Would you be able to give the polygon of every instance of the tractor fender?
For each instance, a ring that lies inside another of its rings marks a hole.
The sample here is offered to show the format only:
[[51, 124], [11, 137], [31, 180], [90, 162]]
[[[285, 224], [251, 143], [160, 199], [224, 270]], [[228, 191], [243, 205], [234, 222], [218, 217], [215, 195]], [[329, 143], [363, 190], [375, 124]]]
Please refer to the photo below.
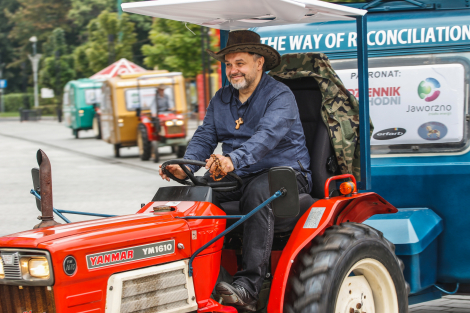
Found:
[[282, 254], [277, 265], [273, 279], [269, 300], [268, 309], [268, 313], [282, 313], [284, 300], [285, 291], [290, 270], [300, 251], [305, 248], [309, 248], [311, 241], [317, 236], [323, 234], [326, 229], [334, 225], [338, 225], [344, 222], [354, 222], [361, 223], [376, 214], [393, 213], [399, 212], [397, 209], [380, 196], [375, 193], [363, 193], [359, 194], [354, 194], [349, 197], [336, 197], [328, 199], [321, 199], [314, 203], [298, 221]]
[[145, 126], [147, 131], [148, 139], [150, 142], [155, 140], [154, 135], [154, 131], [152, 122], [149, 117], [144, 116], [142, 117], [141, 118], [141, 124]]

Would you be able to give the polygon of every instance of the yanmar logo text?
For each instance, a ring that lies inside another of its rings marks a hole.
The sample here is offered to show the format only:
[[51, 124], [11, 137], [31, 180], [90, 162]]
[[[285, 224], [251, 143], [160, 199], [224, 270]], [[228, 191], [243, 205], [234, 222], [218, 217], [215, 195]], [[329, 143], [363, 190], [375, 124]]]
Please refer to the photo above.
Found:
[[91, 262], [93, 266], [98, 265], [110, 263], [120, 261], [133, 259], [134, 251], [132, 250], [128, 250], [126, 251], [118, 252], [114, 253], [110, 253], [102, 255], [91, 257], [90, 258]]
[[108, 251], [94, 254], [86, 256], [87, 265], [88, 269], [92, 269], [114, 265], [133, 261], [143, 259], [162, 256], [175, 253], [175, 240], [169, 240], [138, 246], [130, 247], [123, 249]]

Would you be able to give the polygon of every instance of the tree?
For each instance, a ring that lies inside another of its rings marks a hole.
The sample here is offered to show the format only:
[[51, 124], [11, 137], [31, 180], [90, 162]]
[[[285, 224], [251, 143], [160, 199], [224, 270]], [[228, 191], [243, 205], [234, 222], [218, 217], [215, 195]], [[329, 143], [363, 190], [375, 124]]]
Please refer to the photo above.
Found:
[[[156, 66], [162, 69], [166, 69], [170, 71], [182, 71], [185, 77], [194, 77], [202, 71], [201, 57], [201, 26], [187, 24], [185, 27], [185, 23], [172, 20], [162, 19], [159, 18], [154, 20], [150, 34], [150, 38], [152, 45], [144, 45], [141, 50], [145, 56], [144, 64], [152, 68]], [[194, 34], [189, 31], [187, 27], [191, 30]]]
[[87, 26], [91, 20], [97, 18], [102, 11], [106, 10], [111, 11], [116, 8], [115, 0], [71, 0], [71, 8], [68, 13], [68, 17], [72, 22], [74, 26], [78, 29], [80, 40], [82, 43], [86, 38], [85, 34], [87, 30]]
[[111, 13], [105, 10], [95, 19], [91, 20], [88, 26], [88, 42], [75, 50], [74, 53], [77, 71], [84, 73], [88, 71], [97, 72], [120, 58], [133, 59], [132, 46], [136, 41], [136, 36], [134, 32], [134, 23], [131, 22], [127, 14], [122, 14], [120, 19], [117, 13]]
[[[15, 50], [17, 46], [8, 36], [13, 26], [11, 23], [6, 22], [2, 22], [0, 25], [0, 71], [3, 66], [3, 79], [8, 79], [8, 87], [5, 91], [10, 91], [17, 92], [20, 90], [21, 82], [21, 75], [17, 75], [21, 72], [19, 66], [15, 67], [7, 67], [8, 64], [12, 62], [15, 58]], [[0, 0], [0, 21], [7, 21], [6, 17], [5, 12], [13, 12], [19, 7], [19, 3], [15, 0]]]
[[142, 52], [142, 46], [150, 42], [149, 33], [152, 28], [152, 17], [138, 14], [130, 14], [129, 16], [130, 20], [135, 24], [136, 42], [133, 46], [133, 62], [141, 66], [145, 65], [143, 62], [144, 56]]
[[89, 47], [89, 45], [81, 45], [75, 49], [73, 54], [74, 60], [74, 67], [76, 74], [78, 78], [90, 77], [91, 76], [97, 72], [90, 68], [89, 64], [88, 63], [88, 57], [86, 52]]
[[35, 35], [38, 39], [38, 44], [45, 42], [55, 28], [60, 27], [67, 31], [69, 28], [67, 17], [68, 10], [70, 9], [70, 0], [16, 0], [20, 6], [12, 13], [7, 7], [5, 14], [12, 26], [12, 28], [9, 34], [9, 38], [19, 44], [20, 48], [21, 59], [25, 59], [29, 49], [29, 38]]
[[6, 16], [6, 22], [0, 15], [0, 20], [11, 27], [7, 32], [10, 43], [10, 47], [13, 47], [13, 51], [9, 56], [7, 68], [9, 72], [15, 72], [15, 89], [25, 89], [23, 74], [18, 76], [18, 73], [23, 73], [29, 76], [29, 82], [32, 86], [32, 74], [31, 63], [26, 56], [32, 53], [30, 38], [35, 35], [38, 40], [37, 44], [39, 48], [47, 40], [51, 33], [55, 28], [60, 27], [66, 30], [70, 29], [66, 15], [70, 7], [70, 0], [15, 0], [15, 5], [8, 5], [8, 3], [12, 4], [11, 0], [0, 0], [0, 4], [1, 12]]
[[39, 73], [39, 81], [42, 86], [50, 88], [54, 90], [56, 96], [60, 96], [65, 85], [69, 81], [75, 78], [76, 74], [74, 68], [74, 60], [73, 55], [69, 54], [70, 50], [66, 43], [64, 30], [60, 28], [56, 28], [43, 46], [43, 50], [45, 53], [43, 60], [42, 68]]

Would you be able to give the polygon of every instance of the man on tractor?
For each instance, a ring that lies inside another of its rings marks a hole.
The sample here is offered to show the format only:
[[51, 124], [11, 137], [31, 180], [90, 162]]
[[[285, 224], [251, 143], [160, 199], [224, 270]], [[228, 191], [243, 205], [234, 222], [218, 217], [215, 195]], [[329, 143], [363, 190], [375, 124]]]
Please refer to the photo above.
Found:
[[[202, 126], [198, 128], [187, 148], [185, 159], [205, 161], [208, 171], [204, 176], [208, 181], [221, 180], [213, 174], [234, 172], [244, 181], [241, 190], [226, 192], [217, 192], [216, 196], [221, 203], [231, 201], [240, 201], [240, 213], [247, 214], [270, 197], [268, 178], [269, 168], [280, 166], [291, 166], [297, 173], [297, 181], [299, 193], [309, 193], [311, 188], [310, 156], [305, 143], [305, 138], [295, 98], [291, 90], [285, 85], [268, 76], [265, 72], [277, 66], [280, 61], [280, 54], [272, 47], [260, 43], [260, 36], [251, 30], [230, 31], [226, 48], [216, 53], [207, 51], [212, 57], [226, 65], [226, 75], [231, 84], [221, 88], [211, 100]], [[268, 270], [269, 260], [274, 233], [274, 216], [269, 204], [245, 223], [243, 231], [243, 269], [235, 274], [232, 285], [221, 281], [216, 287], [216, 293], [232, 300], [230, 304], [246, 310], [255, 311], [257, 298]], [[171, 165], [166, 168], [177, 178], [185, 179], [186, 175], [179, 165]], [[222, 141], [223, 155], [212, 154], [218, 143]], [[195, 166], [187, 166], [193, 173], [199, 169]], [[160, 170], [161, 178], [170, 179]], [[233, 180], [231, 176], [225, 176], [222, 180]]]
[[150, 107], [152, 116], [156, 117], [158, 116], [158, 112], [165, 112], [172, 111], [174, 108], [174, 104], [171, 100], [169, 96], [165, 91], [165, 87], [160, 85], [157, 89], [157, 94], [156, 92], [155, 98]]

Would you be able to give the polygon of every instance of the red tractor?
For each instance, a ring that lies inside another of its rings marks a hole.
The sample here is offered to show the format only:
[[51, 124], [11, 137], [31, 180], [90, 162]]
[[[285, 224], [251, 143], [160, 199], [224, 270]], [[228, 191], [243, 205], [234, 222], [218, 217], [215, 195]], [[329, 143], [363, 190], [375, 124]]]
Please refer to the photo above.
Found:
[[[374, 214], [393, 213], [398, 210], [376, 193], [357, 193], [354, 176], [347, 174], [327, 178], [323, 189], [312, 192], [324, 192], [323, 199], [315, 199], [309, 194], [298, 194], [294, 170], [284, 167], [270, 169], [270, 186], [273, 196], [246, 216], [228, 215], [223, 211], [235, 213], [238, 209], [238, 202], [219, 204], [213, 196], [213, 191], [225, 191], [239, 189], [242, 181], [234, 174], [235, 182], [218, 182], [210, 183], [189, 173], [190, 182], [174, 179], [188, 186], [163, 187], [134, 215], [110, 217], [103, 219], [60, 225], [53, 220], [53, 212], [67, 221], [63, 214], [77, 212], [54, 209], [52, 203], [51, 166], [46, 154], [39, 149], [37, 157], [40, 169], [33, 169], [34, 194], [40, 199], [41, 221], [34, 229], [0, 238], [0, 312], [193, 312], [236, 312], [235, 308], [223, 305], [223, 300], [212, 294], [217, 281], [230, 281], [232, 275], [242, 266], [240, 262], [242, 243], [237, 227], [271, 201], [276, 218], [275, 235], [270, 262], [270, 273], [266, 279], [258, 305], [260, 311], [267, 308], [268, 312], [354, 312], [407, 312], [407, 289], [402, 272], [402, 262], [394, 255], [394, 246], [378, 231], [361, 223]], [[331, 185], [337, 180], [352, 179], [342, 183], [340, 189], [343, 194], [334, 197], [330, 196]], [[180, 159], [164, 162], [163, 169], [170, 164], [189, 164], [204, 166], [204, 162]], [[236, 223], [225, 222], [233, 218], [239, 218]]]
[[[148, 160], [151, 158], [155, 163], [159, 162], [160, 157], [158, 147], [167, 146], [171, 147], [172, 153], [176, 153], [178, 158], [182, 158], [185, 154], [187, 143], [186, 137], [187, 131], [186, 122], [184, 116], [178, 113], [177, 108], [181, 109], [186, 107], [185, 86], [183, 78], [181, 73], [177, 72], [175, 73], [168, 73], [144, 75], [137, 78], [138, 104], [138, 108], [136, 112], [140, 119], [140, 122], [138, 126], [137, 143], [141, 160]], [[156, 86], [152, 102], [150, 105], [150, 112], [141, 113], [141, 101], [144, 101], [141, 91], [141, 85], [149, 87]], [[153, 79], [161, 79], [160, 83], [156, 83]]]
[[[160, 11], [168, 18], [187, 21], [194, 14], [199, 16], [198, 23], [205, 25], [222, 25], [227, 29], [263, 23], [312, 22], [357, 17], [358, 25], [360, 106], [361, 181], [357, 182], [351, 174], [340, 175], [330, 164], [334, 152], [327, 128], [320, 118], [322, 91], [293, 79], [290, 85], [301, 111], [307, 106], [311, 109], [300, 114], [311, 159], [310, 169], [314, 176], [311, 194], [298, 194], [295, 175], [291, 168], [281, 167], [271, 169], [269, 173], [271, 197], [247, 215], [240, 215], [239, 202], [218, 203], [212, 192], [234, 190], [241, 187], [241, 179], [231, 172], [235, 181], [209, 183], [201, 177], [196, 177], [186, 170], [185, 164], [204, 166], [204, 162], [189, 160], [171, 160], [162, 164], [162, 171], [170, 164], [179, 164], [191, 180], [183, 181], [166, 174], [185, 186], [162, 187], [136, 214], [123, 216], [98, 215], [107, 218], [58, 226], [53, 219], [53, 213], [67, 221], [62, 213], [78, 213], [53, 209], [50, 164], [45, 154], [39, 150], [37, 157], [40, 169], [33, 169], [34, 195], [40, 200], [41, 222], [32, 230], [0, 237], [0, 312], [165, 312], [237, 312], [236, 308], [224, 305], [224, 299], [212, 294], [217, 281], [230, 282], [231, 277], [241, 266], [242, 237], [237, 227], [270, 202], [276, 219], [270, 266], [257, 306], [259, 312], [280, 313], [284, 312], [343, 313], [408, 313], [408, 287], [403, 275], [403, 263], [396, 257], [393, 244], [384, 238], [381, 232], [362, 223], [372, 215], [394, 213], [398, 210], [375, 192], [358, 193], [357, 189], [369, 189], [370, 167], [368, 160], [369, 117], [367, 109], [367, 79], [365, 11], [319, 1], [270, 1], [269, 6], [263, 2], [244, 2], [245, 15], [235, 10], [240, 0], [189, 1], [186, 8], [181, 2], [148, 1], [123, 4], [124, 10], [157, 15], [153, 10]], [[201, 12], [207, 13], [209, 17], [201, 18]]]
[[184, 116], [173, 112], [160, 112], [157, 117], [152, 117], [151, 114], [144, 114], [140, 115], [140, 123], [138, 127], [137, 143], [141, 160], [149, 160], [150, 158], [155, 162], [159, 162], [160, 156], [159, 157], [158, 147], [165, 146], [171, 146], [172, 153], [176, 153], [177, 158], [182, 158], [185, 153], [187, 144], [186, 135], [187, 131]]

